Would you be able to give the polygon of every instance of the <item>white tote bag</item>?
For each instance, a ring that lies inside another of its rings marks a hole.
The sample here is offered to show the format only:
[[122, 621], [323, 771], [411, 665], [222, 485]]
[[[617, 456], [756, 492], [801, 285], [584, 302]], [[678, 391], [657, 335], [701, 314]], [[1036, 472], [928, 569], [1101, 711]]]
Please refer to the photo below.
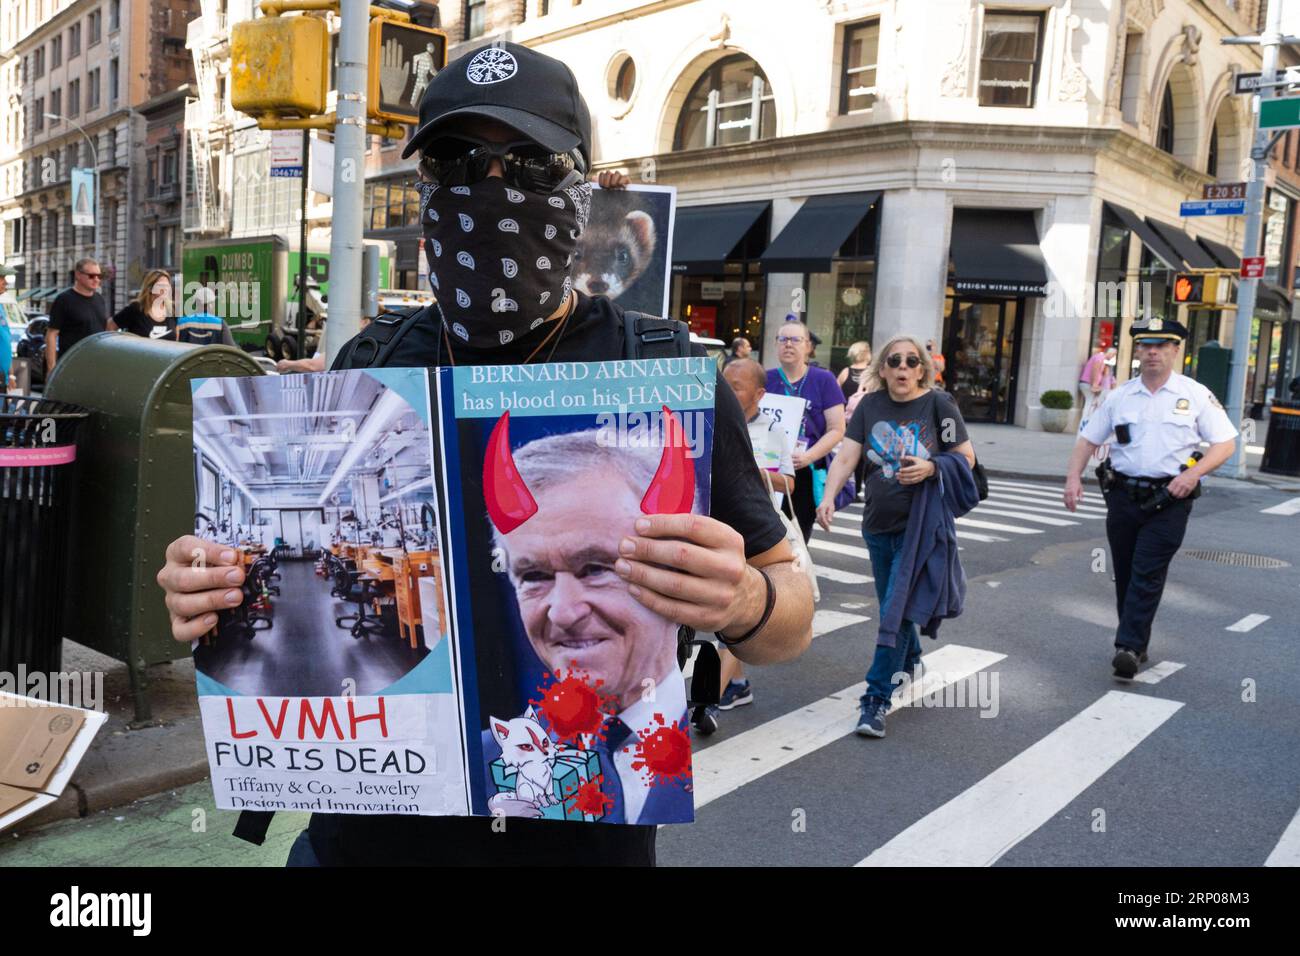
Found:
[[798, 523], [794, 516], [790, 496], [775, 492], [769, 472], [762, 470], [766, 482], [775, 503], [775, 495], [780, 494], [785, 504], [790, 507], [789, 513], [774, 504], [774, 508], [786, 529], [786, 538], [795, 554], [794, 567], [808, 576], [815, 604], [820, 601], [820, 591], [817, 579], [816, 569]]

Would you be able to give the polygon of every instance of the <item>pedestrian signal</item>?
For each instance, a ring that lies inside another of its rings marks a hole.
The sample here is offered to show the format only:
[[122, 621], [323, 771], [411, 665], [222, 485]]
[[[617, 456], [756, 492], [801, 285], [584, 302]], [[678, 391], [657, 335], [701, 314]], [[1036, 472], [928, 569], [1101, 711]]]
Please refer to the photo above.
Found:
[[1198, 304], [1204, 301], [1204, 276], [1192, 274], [1178, 274], [1175, 278], [1173, 290], [1173, 300], [1175, 304]]
[[447, 37], [443, 31], [385, 18], [376, 18], [370, 22], [369, 70], [367, 99], [369, 116], [378, 120], [412, 124], [417, 123], [419, 102], [432, 76], [446, 65]]
[[255, 116], [284, 116], [307, 117], [324, 114], [328, 84], [329, 30], [324, 18], [309, 16], [281, 17], [276, 16], [242, 21], [231, 27], [231, 105], [235, 110]]

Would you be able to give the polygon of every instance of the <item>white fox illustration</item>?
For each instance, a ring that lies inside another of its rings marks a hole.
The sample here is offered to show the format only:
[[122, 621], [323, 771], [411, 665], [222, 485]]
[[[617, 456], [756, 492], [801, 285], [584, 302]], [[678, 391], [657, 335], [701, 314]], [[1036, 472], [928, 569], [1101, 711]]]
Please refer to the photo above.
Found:
[[557, 803], [552, 791], [552, 780], [555, 752], [551, 739], [538, 720], [534, 709], [530, 706], [521, 717], [505, 720], [490, 716], [489, 725], [494, 738], [501, 748], [503, 764], [516, 770], [516, 795], [518, 799], [532, 802], [544, 807]]

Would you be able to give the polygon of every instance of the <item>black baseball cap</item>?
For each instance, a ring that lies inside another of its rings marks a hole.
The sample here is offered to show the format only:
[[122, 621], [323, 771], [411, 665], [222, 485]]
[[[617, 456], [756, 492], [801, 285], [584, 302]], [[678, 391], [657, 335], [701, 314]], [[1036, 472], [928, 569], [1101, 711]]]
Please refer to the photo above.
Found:
[[577, 148], [589, 170], [591, 133], [590, 114], [571, 69], [559, 60], [513, 42], [498, 42], [461, 56], [433, 76], [420, 101], [418, 127], [403, 151], [403, 159], [426, 147], [450, 119], [476, 115], [499, 121], [555, 153], [567, 153]]

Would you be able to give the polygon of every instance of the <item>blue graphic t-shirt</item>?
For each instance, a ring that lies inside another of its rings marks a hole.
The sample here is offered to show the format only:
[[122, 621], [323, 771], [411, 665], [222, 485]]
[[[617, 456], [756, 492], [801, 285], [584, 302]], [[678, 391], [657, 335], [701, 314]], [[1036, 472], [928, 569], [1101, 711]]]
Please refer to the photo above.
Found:
[[897, 533], [906, 527], [915, 485], [905, 486], [898, 481], [897, 474], [905, 457], [928, 459], [939, 451], [948, 450], [968, 440], [965, 423], [949, 393], [934, 389], [909, 402], [895, 402], [884, 389], [867, 395], [860, 401], [846, 430], [846, 437], [861, 444], [866, 462], [864, 529], [873, 534]]

